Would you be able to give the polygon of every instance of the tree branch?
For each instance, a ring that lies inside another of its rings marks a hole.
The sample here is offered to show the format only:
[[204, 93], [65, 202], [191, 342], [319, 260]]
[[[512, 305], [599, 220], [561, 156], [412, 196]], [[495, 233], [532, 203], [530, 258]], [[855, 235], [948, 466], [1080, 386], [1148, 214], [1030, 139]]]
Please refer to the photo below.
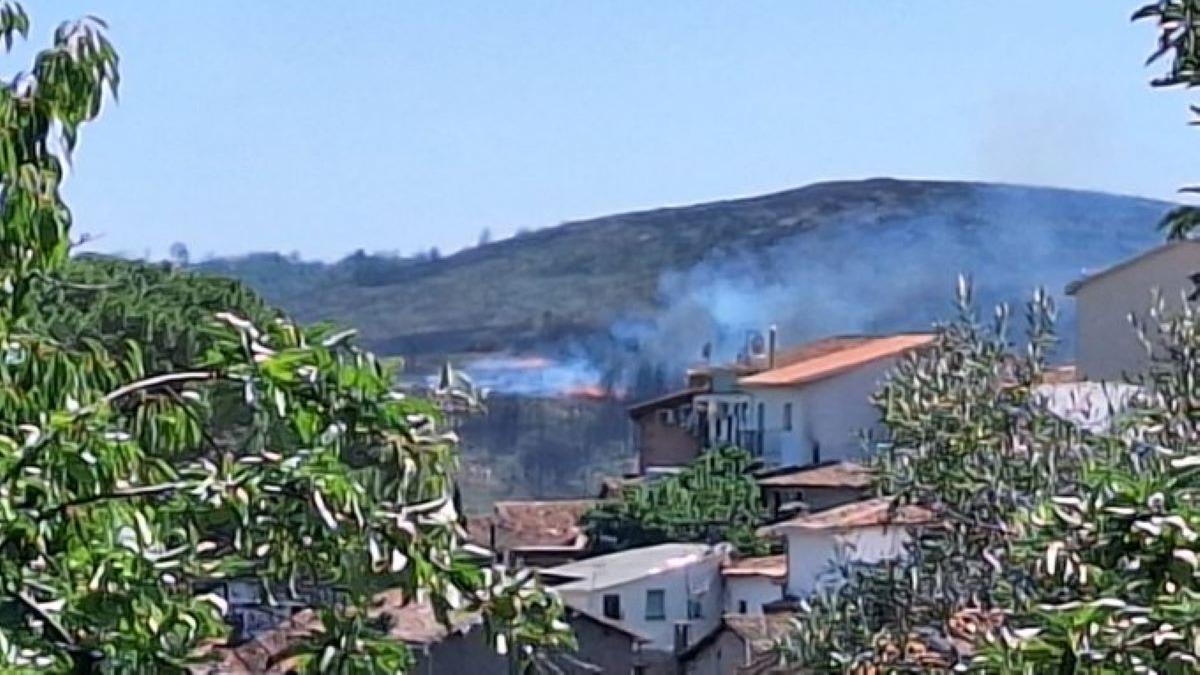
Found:
[[36, 601], [26, 591], [20, 591], [13, 596], [30, 611], [36, 615], [55, 633], [62, 642], [69, 646], [73, 647], [75, 642], [66, 629], [58, 620], [44, 611]]
[[174, 482], [155, 485], [141, 486], [112, 491], [83, 497], [58, 505], [48, 512], [47, 517], [55, 515], [68, 509], [108, 500], [117, 499], [128, 499], [163, 494], [178, 489], [184, 485], [180, 482]]
[[214, 380], [218, 377], [217, 373], [210, 371], [184, 371], [186, 372], [169, 373], [156, 376], [134, 382], [123, 386], [105, 395], [104, 402], [111, 403], [131, 394], [178, 382]]

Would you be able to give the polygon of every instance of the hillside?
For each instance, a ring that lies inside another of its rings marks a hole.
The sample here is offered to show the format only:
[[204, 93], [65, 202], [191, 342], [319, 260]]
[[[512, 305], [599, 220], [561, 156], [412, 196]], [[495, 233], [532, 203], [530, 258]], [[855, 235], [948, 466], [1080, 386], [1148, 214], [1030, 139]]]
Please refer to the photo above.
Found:
[[971, 183], [878, 179], [824, 183], [764, 196], [618, 215], [569, 223], [463, 251], [435, 261], [356, 255], [329, 266], [268, 254], [205, 262], [200, 268], [241, 278], [303, 320], [332, 320], [359, 328], [366, 342], [382, 353], [410, 356], [501, 350], [560, 352], [612, 353], [612, 344], [654, 359], [692, 358], [706, 340], [729, 352], [746, 329], [779, 322], [787, 342], [815, 337], [822, 332], [919, 328], [946, 312], [955, 275], [961, 270], [974, 274], [984, 299], [1019, 299], [1040, 283], [1056, 294], [1084, 269], [1106, 265], [1159, 240], [1153, 227], [1167, 204], [1143, 199], [1057, 189]]

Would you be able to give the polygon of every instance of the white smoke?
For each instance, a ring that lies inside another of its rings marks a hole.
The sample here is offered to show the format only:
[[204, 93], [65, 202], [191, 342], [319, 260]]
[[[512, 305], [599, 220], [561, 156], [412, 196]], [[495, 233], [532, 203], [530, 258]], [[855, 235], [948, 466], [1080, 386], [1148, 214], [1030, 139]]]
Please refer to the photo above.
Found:
[[935, 321], [951, 318], [955, 277], [964, 272], [974, 279], [978, 308], [986, 313], [997, 302], [1008, 302], [1019, 320], [1022, 304], [1039, 285], [1052, 293], [1060, 309], [1061, 355], [1070, 356], [1073, 348], [1073, 304], [1064, 300], [1064, 286], [1087, 271], [1102, 268], [1160, 242], [1155, 223], [1167, 207], [1161, 203], [1087, 193], [1039, 192], [1002, 186], [978, 186], [962, 200], [936, 202], [938, 211], [880, 218], [867, 209], [852, 210], [763, 251], [716, 251], [691, 269], [663, 274], [659, 284], [660, 311], [650, 316], [630, 317], [615, 323], [610, 331], [617, 342], [631, 347], [633, 363], [658, 364], [674, 375], [699, 359], [706, 344], [711, 344], [713, 360], [730, 360], [744, 344], [746, 332], [779, 325], [781, 347], [836, 334], [925, 330]]

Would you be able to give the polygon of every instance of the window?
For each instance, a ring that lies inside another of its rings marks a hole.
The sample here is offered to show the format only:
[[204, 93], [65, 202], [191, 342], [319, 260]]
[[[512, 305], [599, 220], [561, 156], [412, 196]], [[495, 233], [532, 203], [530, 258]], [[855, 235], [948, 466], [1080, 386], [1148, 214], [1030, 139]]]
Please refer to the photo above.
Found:
[[793, 427], [793, 406], [791, 402], [783, 404], [783, 431], [792, 431]]
[[747, 602], [744, 600], [739, 600], [738, 605], [738, 614], [747, 614], [748, 607], [747, 606]]
[[820, 445], [819, 442], [815, 442], [813, 446], [812, 453], [812, 464], [819, 464], [821, 461]]
[[617, 594], [607, 594], [603, 596], [603, 615], [607, 618], [617, 620], [621, 620], [620, 596]]
[[703, 618], [703, 605], [700, 599], [689, 599], [688, 606], [688, 619], [699, 619]]
[[663, 409], [658, 411], [658, 419], [659, 423], [665, 426], [673, 425], [675, 420], [675, 411], [670, 409]]
[[665, 591], [661, 589], [648, 589], [646, 595], [646, 600], [645, 619], [649, 621], [660, 621], [665, 620]]

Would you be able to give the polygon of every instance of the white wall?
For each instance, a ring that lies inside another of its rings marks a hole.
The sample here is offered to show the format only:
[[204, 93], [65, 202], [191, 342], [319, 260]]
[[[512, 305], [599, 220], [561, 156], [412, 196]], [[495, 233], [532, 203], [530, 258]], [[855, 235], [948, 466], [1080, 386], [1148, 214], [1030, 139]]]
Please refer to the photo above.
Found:
[[[804, 427], [804, 416], [801, 408], [802, 404], [799, 389], [790, 387], [759, 387], [747, 390], [752, 394], [751, 416], [752, 424], [757, 424], [757, 405], [764, 404], [763, 430], [763, 459], [767, 464], [785, 466], [808, 463], [810, 448], [807, 431]], [[784, 429], [784, 406], [787, 402], [793, 405], [792, 417], [793, 423], [791, 432]]]
[[[895, 358], [887, 358], [867, 364], [853, 370], [809, 383], [790, 387], [746, 387], [754, 398], [751, 408], [751, 422], [755, 422], [758, 403], [765, 403], [764, 428], [764, 462], [781, 466], [799, 466], [814, 462], [814, 446], [819, 445], [821, 461], [862, 459], [862, 447], [858, 435], [860, 430], [876, 427], [879, 423], [878, 412], [870, 401], [895, 363]], [[784, 430], [784, 406], [787, 402], [792, 404], [792, 430]]]
[[1127, 318], [1131, 312], [1144, 317], [1152, 301], [1152, 291], [1156, 288], [1161, 291], [1169, 306], [1179, 307], [1181, 293], [1193, 290], [1188, 276], [1200, 270], [1200, 243], [1187, 242], [1158, 251], [1128, 266], [1091, 280], [1080, 287], [1075, 294], [1078, 336], [1077, 363], [1083, 376], [1092, 380], [1120, 380], [1124, 374], [1135, 374], [1144, 371], [1148, 363], [1145, 352]]
[[[565, 598], [597, 616], [603, 616], [603, 596], [607, 594], [619, 594], [622, 613], [621, 623], [635, 632], [652, 640], [645, 648], [666, 651], [674, 648], [674, 623], [688, 621], [687, 606], [690, 593], [708, 588], [701, 597], [703, 618], [692, 621], [690, 641], [694, 643], [720, 626], [725, 598], [722, 578], [720, 573], [721, 555], [713, 554], [693, 564], [614, 586], [593, 589], [563, 588], [559, 592]], [[646, 620], [646, 597], [648, 589], [663, 589], [665, 593], [665, 620]]]
[[761, 576], [726, 576], [724, 580], [725, 588], [725, 614], [740, 614], [740, 601], [745, 601], [747, 606], [745, 614], [761, 615], [763, 605], [771, 602], [780, 600], [783, 596], [783, 586], [780, 581]]
[[840, 533], [832, 531], [786, 530], [788, 573], [786, 589], [787, 594], [802, 598], [812, 594], [818, 587], [838, 583], [833, 566], [843, 561], [876, 562], [899, 557], [904, 551], [904, 545], [908, 538], [905, 528], [877, 526], [855, 529]]
[[864, 455], [859, 432], [865, 429], [875, 429], [880, 425], [879, 412], [869, 399], [879, 389], [897, 361], [894, 357], [866, 364], [851, 371], [811, 383], [801, 389], [805, 424], [813, 441], [820, 444], [820, 461], [859, 460]]

